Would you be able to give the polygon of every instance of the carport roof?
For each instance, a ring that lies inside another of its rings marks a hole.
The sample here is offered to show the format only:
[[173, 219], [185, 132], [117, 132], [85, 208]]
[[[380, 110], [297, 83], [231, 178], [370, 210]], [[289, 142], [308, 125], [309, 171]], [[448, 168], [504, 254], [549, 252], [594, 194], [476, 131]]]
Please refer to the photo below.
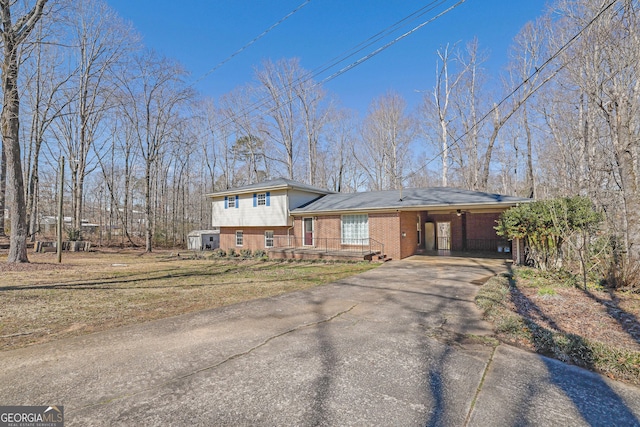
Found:
[[353, 211], [400, 210], [410, 210], [443, 208], [464, 209], [500, 207], [504, 208], [531, 201], [532, 199], [452, 188], [433, 187], [426, 188], [350, 193], [339, 193], [329, 194], [291, 211], [292, 214], [322, 213]]

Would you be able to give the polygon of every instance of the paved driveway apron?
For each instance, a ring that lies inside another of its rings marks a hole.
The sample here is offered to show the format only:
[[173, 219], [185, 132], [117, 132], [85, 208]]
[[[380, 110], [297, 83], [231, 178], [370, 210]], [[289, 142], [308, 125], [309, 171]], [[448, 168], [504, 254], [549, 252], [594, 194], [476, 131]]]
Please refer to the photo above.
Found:
[[493, 260], [412, 259], [388, 263], [367, 273], [315, 289], [118, 329], [102, 333], [1, 353], [0, 404], [64, 405], [67, 426], [200, 425], [205, 426], [270, 425], [400, 426], [471, 425], [637, 425], [640, 412], [640, 392], [633, 387], [611, 381], [586, 371], [502, 345], [496, 347], [482, 337], [491, 334], [489, 325], [482, 321], [472, 300], [481, 281], [505, 268]]

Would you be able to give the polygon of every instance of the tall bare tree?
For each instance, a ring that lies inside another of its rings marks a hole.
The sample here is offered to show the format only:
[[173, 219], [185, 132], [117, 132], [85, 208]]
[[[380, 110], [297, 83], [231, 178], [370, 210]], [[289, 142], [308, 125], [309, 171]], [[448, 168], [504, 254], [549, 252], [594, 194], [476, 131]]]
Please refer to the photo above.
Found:
[[119, 81], [127, 96], [126, 107], [123, 111], [133, 130], [133, 137], [139, 146], [141, 155], [144, 160], [145, 237], [146, 252], [152, 251], [155, 222], [156, 217], [154, 196], [157, 192], [158, 167], [165, 148], [173, 139], [180, 116], [180, 109], [188, 99], [192, 98], [192, 90], [184, 86], [182, 79], [186, 73], [178, 63], [159, 57], [154, 52], [148, 52], [135, 58], [131, 67], [119, 76]]
[[7, 262], [28, 262], [27, 249], [26, 243], [28, 234], [26, 215], [26, 206], [20, 148], [19, 132], [20, 122], [20, 99], [18, 87], [19, 63], [19, 49], [43, 15], [43, 10], [48, 0], [37, 0], [33, 2], [19, 3], [12, 0], [0, 0], [0, 16], [2, 20], [2, 25], [0, 30], [3, 46], [2, 81], [3, 105], [0, 126], [2, 130], [3, 148], [7, 163], [7, 178], [11, 223], [10, 246]]
[[[58, 118], [62, 110], [67, 106], [62, 95], [65, 85], [73, 75], [61, 66], [65, 59], [64, 53], [57, 43], [41, 43], [49, 29], [40, 21], [36, 31], [37, 37], [35, 44], [23, 66], [26, 70], [25, 89], [27, 113], [30, 119], [28, 131], [28, 150], [25, 175], [28, 179], [26, 195], [30, 239], [34, 241], [38, 230], [39, 218], [40, 159], [45, 137], [53, 121]], [[47, 38], [51, 39], [53, 35], [49, 34]]]
[[452, 134], [453, 133], [449, 126], [454, 117], [451, 111], [451, 106], [453, 94], [457, 90], [461, 80], [464, 76], [464, 70], [457, 71], [452, 69], [456, 60], [452, 55], [452, 50], [448, 44], [437, 51], [438, 59], [436, 63], [436, 81], [432, 93], [424, 97], [423, 113], [426, 119], [426, 128], [427, 139], [431, 133], [432, 126], [436, 128], [436, 149], [440, 150], [441, 164], [441, 186], [448, 186], [448, 181], [450, 157], [450, 146], [453, 141]]
[[84, 179], [97, 166], [89, 161], [92, 147], [104, 123], [105, 115], [114, 104], [113, 94], [115, 90], [113, 79], [110, 77], [113, 70], [131, 50], [137, 47], [137, 37], [128, 23], [123, 20], [102, 0], [82, 0], [74, 3], [74, 10], [68, 16], [68, 25], [72, 47], [71, 61], [76, 68], [68, 93], [69, 100], [64, 120], [58, 120], [58, 134], [68, 158], [71, 171], [73, 216], [73, 229], [80, 231], [82, 222], [84, 191]]
[[396, 189], [402, 188], [407, 166], [408, 156], [415, 133], [414, 121], [406, 112], [406, 101], [397, 93], [390, 92], [372, 101], [368, 114], [364, 121], [362, 131], [362, 151], [367, 154], [364, 159], [359, 159], [360, 163], [370, 177], [370, 187], [375, 190]]
[[266, 61], [262, 64], [262, 68], [256, 71], [256, 76], [260, 84], [258, 88], [258, 103], [264, 111], [264, 116], [270, 119], [264, 129], [265, 133], [279, 155], [277, 159], [285, 165], [288, 178], [295, 179], [295, 161], [299, 151], [299, 147], [296, 143], [300, 130], [300, 126], [295, 87], [304, 76], [298, 60], [293, 58], [292, 60], [281, 60], [276, 62]]

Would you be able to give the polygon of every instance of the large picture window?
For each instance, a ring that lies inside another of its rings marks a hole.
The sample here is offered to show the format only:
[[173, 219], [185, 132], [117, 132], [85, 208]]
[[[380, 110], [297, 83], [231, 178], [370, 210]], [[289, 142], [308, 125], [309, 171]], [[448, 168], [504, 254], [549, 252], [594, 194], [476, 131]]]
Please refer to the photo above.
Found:
[[341, 244], [360, 244], [367, 243], [365, 240], [369, 238], [368, 215], [364, 214], [359, 215], [343, 215], [341, 219]]

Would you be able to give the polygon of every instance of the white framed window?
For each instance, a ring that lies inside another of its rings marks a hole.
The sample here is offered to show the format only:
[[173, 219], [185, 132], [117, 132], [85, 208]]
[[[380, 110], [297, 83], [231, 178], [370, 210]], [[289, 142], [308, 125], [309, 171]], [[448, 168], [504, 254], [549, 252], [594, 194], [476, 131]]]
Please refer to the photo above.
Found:
[[242, 230], [238, 230], [237, 232], [236, 230], [236, 246], [243, 246], [243, 232]]
[[228, 208], [235, 208], [236, 204], [235, 196], [230, 196], [227, 198]]
[[367, 214], [361, 214], [357, 215], [343, 215], [341, 218], [341, 244], [360, 244], [367, 243], [366, 241], [369, 237], [368, 216]]
[[266, 193], [258, 193], [257, 196], [257, 205], [260, 206], [266, 206]]
[[272, 231], [265, 231], [265, 246], [266, 248], [270, 248], [274, 247], [274, 232]]

